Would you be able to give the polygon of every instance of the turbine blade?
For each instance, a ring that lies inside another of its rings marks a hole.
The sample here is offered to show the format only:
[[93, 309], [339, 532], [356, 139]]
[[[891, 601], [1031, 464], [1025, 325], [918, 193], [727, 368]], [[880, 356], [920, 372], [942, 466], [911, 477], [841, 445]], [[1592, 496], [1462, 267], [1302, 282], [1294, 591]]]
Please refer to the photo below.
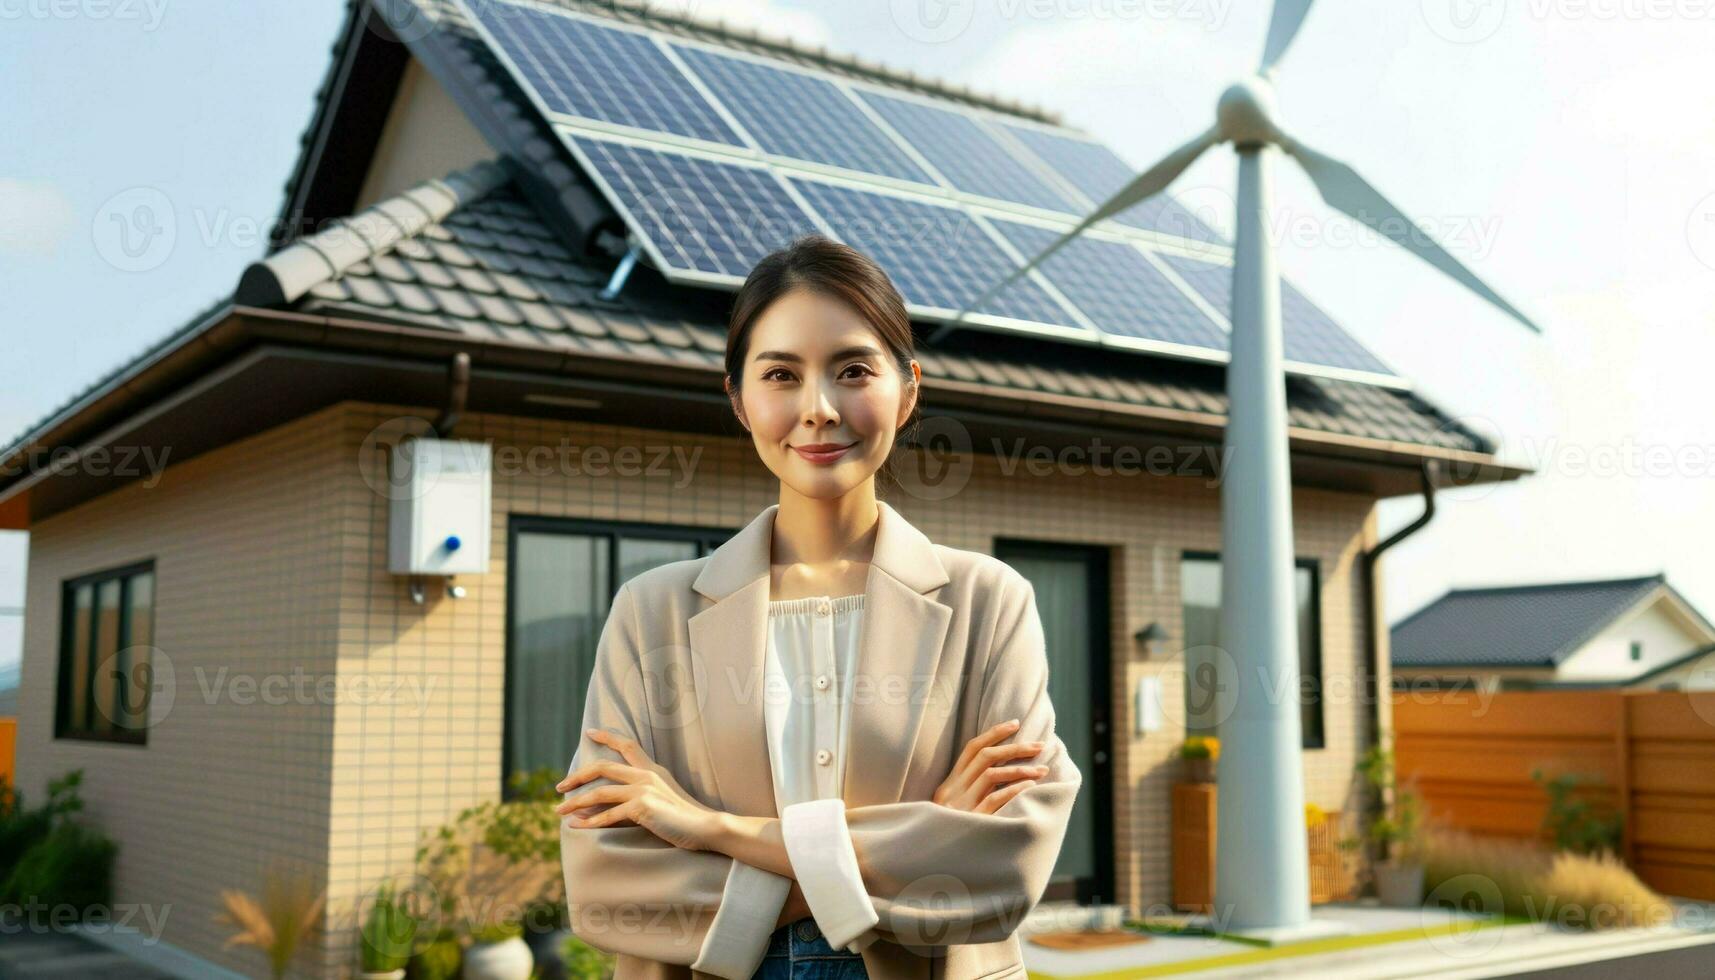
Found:
[[1295, 157], [1308, 174], [1326, 203], [1395, 242], [1471, 290], [1536, 333], [1542, 333], [1541, 328], [1492, 289], [1475, 274], [1407, 218], [1402, 211], [1346, 164], [1316, 151], [1281, 134], [1281, 147]]
[[1026, 263], [967, 303], [952, 320], [944, 324], [928, 338], [931, 344], [962, 323], [970, 313], [1010, 284], [1026, 274], [1053, 253], [1095, 223], [1122, 212], [1162, 191], [1210, 147], [1220, 141], [1217, 130], [1213, 128], [1173, 151], [1148, 170], [1141, 173], [1085, 217], [1074, 227]]
[[1264, 54], [1258, 73], [1266, 75], [1271, 72], [1293, 41], [1309, 11], [1313, 0], [1276, 0], [1272, 16]]

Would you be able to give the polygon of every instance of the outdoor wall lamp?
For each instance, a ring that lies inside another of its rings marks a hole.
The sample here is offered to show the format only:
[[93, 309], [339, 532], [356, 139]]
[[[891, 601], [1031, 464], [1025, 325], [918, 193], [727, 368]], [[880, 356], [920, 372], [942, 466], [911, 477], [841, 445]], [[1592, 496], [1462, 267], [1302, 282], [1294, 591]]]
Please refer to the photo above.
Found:
[[1142, 649], [1146, 656], [1151, 657], [1157, 656], [1170, 636], [1167, 630], [1158, 622], [1151, 622], [1134, 634], [1134, 639]]

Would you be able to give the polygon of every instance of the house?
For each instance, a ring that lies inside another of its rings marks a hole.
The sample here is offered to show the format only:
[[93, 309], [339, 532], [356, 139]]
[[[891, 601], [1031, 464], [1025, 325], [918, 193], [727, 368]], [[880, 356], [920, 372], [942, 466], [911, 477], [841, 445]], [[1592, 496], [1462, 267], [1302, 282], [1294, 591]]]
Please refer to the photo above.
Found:
[[[208, 310], [37, 423], [0, 455], [0, 526], [31, 532], [17, 763], [22, 787], [82, 767], [89, 815], [120, 842], [115, 900], [170, 906], [164, 943], [234, 970], [252, 962], [211, 920], [221, 888], [257, 888], [265, 861], [285, 859], [327, 885], [329, 930], [298, 966], [309, 976], [345, 976], [355, 964], [352, 905], [382, 877], [410, 869], [420, 836], [470, 804], [499, 797], [508, 772], [568, 764], [595, 644], [614, 590], [646, 567], [704, 554], [774, 500], [774, 487], [719, 388], [730, 283], [688, 281], [636, 242], [674, 231], [646, 221], [564, 133], [626, 135], [625, 126], [555, 123], [458, 3], [385, 4], [387, 18], [362, 0], [352, 5], [286, 192], [277, 246]], [[1159, 907], [1171, 897], [1170, 796], [1188, 709], [1205, 724], [1194, 679], [1218, 641], [1223, 365], [1179, 343], [1091, 343], [1089, 329], [1020, 330], [989, 323], [920, 344], [926, 425], [893, 470], [883, 494], [936, 541], [997, 554], [1032, 578], [1048, 634], [1059, 729], [1086, 779], [1049, 900]], [[1390, 683], [1374, 568], [1378, 500], [1527, 475], [1396, 377], [1339, 369], [1294, 371], [1287, 381], [1303, 675], [1306, 798], [1329, 811], [1352, 809], [1352, 765], [1388, 722], [1374, 694]], [[487, 570], [446, 581], [389, 572], [389, 447], [431, 429], [493, 450]], [[1043, 134], [1055, 116], [887, 68], [634, 5], [562, 0], [581, 32], [617, 30], [791, 72], [932, 110]], [[1112, 315], [1187, 316], [1186, 329], [1222, 336], [1225, 244], [1192, 220], [1133, 240], [1166, 288]], [[1287, 291], [1289, 327], [1362, 351], [1297, 291]], [[754, 232], [705, 220], [695, 189], [673, 214], [713, 240]], [[1046, 223], [1040, 209], [994, 204], [995, 211]], [[626, 58], [577, 70], [630, 71]]]
[[1642, 577], [1478, 588], [1454, 589], [1401, 620], [1391, 631], [1392, 668], [1396, 687], [1471, 685], [1483, 690], [1595, 687], [1635, 690], [1715, 690], [1715, 626], [1669, 584], [1662, 573]]

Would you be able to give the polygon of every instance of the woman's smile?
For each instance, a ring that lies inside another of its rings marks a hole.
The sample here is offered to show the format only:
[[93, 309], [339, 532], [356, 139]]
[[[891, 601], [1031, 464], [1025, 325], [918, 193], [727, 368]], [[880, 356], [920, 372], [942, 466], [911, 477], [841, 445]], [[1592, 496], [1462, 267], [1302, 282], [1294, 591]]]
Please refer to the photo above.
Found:
[[822, 465], [831, 464], [843, 457], [858, 442], [844, 443], [819, 443], [792, 447], [799, 455], [810, 462]]

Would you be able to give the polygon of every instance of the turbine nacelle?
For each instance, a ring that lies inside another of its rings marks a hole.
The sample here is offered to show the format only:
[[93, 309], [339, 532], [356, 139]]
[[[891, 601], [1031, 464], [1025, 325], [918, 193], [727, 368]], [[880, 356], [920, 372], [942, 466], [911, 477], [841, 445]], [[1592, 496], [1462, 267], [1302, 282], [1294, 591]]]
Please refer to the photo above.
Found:
[[1217, 105], [1217, 130], [1220, 140], [1232, 142], [1236, 147], [1265, 143], [1280, 143], [1280, 129], [1275, 125], [1276, 100], [1273, 85], [1264, 77], [1254, 76], [1233, 84], [1222, 93]]

